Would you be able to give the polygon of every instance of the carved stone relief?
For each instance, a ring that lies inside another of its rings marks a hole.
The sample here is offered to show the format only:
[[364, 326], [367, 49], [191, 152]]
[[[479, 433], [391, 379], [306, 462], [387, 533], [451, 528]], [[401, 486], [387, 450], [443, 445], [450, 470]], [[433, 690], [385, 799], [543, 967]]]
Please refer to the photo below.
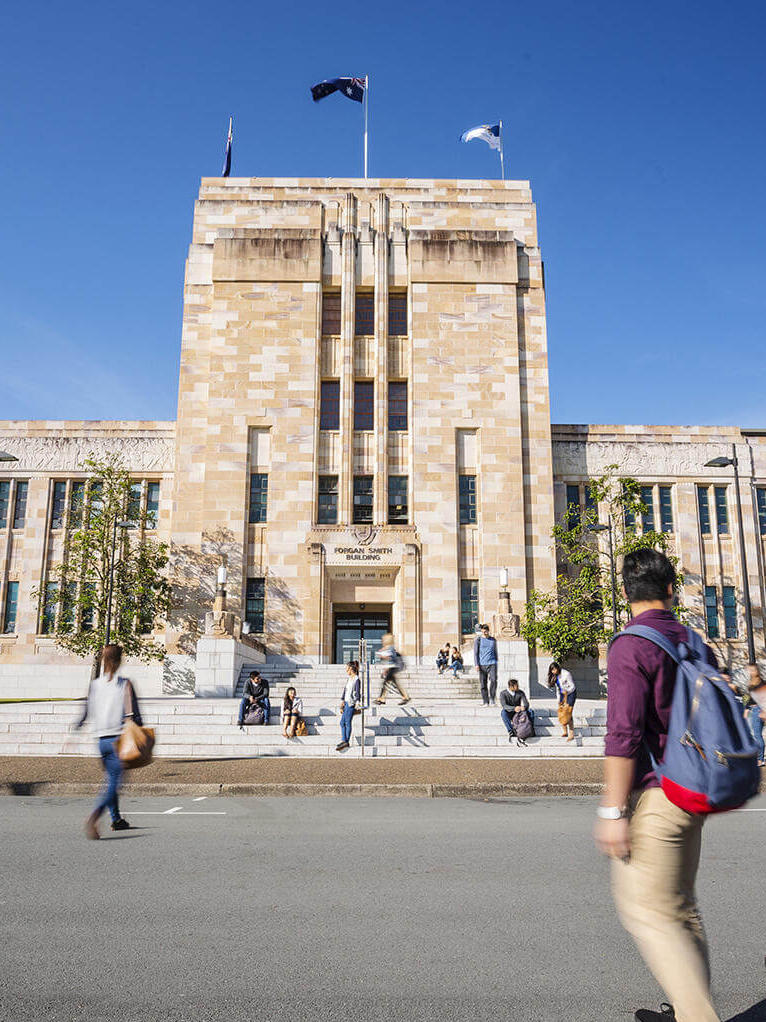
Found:
[[163, 472], [172, 471], [174, 459], [174, 441], [172, 437], [109, 437], [101, 436], [90, 438], [86, 436], [66, 437], [25, 437], [0, 435], [0, 447], [19, 458], [18, 462], [12, 464], [15, 471], [54, 471], [59, 472], [82, 471], [85, 460], [91, 456], [99, 458], [116, 452], [130, 471]]

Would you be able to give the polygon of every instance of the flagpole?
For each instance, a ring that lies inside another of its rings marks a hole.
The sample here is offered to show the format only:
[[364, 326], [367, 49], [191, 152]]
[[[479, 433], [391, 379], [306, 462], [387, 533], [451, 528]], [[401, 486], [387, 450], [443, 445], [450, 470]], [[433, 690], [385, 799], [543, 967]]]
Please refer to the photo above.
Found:
[[503, 137], [502, 132], [503, 124], [502, 119], [499, 123], [500, 129], [500, 150], [499, 150], [501, 166], [501, 178], [504, 182], [505, 179], [504, 174], [504, 164], [503, 141]]
[[369, 76], [365, 74], [364, 108], [364, 177], [366, 181], [368, 177], [368, 103], [369, 81]]

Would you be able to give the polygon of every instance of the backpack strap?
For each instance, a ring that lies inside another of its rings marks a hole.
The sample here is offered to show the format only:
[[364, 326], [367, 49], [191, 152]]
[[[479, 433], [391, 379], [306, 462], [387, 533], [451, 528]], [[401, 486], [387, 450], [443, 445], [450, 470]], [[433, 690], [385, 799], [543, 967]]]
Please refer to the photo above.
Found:
[[612, 643], [622, 636], [631, 635], [644, 638], [660, 648], [673, 659], [676, 664], [681, 663], [682, 657], [676, 646], [667, 638], [657, 630], [645, 625], [632, 625], [627, 627], [612, 639]]

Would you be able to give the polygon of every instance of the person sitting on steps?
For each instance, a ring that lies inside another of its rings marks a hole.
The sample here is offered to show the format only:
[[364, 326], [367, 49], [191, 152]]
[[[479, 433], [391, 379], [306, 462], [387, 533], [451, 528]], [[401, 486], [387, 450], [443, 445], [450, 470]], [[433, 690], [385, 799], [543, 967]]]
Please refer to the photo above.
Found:
[[297, 727], [302, 717], [302, 710], [303, 706], [302, 701], [297, 695], [296, 689], [290, 685], [286, 691], [283, 699], [282, 710], [282, 736], [289, 739], [295, 737]]
[[439, 674], [442, 675], [449, 665], [450, 653], [449, 645], [446, 646], [439, 649], [436, 658], [436, 666]]
[[499, 699], [501, 708], [500, 714], [509, 736], [509, 742], [515, 735], [513, 723], [513, 717], [520, 708], [526, 711], [530, 718], [532, 725], [534, 725], [534, 712], [530, 709], [528, 700], [524, 692], [520, 689], [518, 680], [511, 678], [508, 682], [508, 686], [506, 690], [501, 691]]
[[238, 719], [238, 727], [244, 731], [244, 719], [249, 706], [253, 704], [260, 706], [264, 713], [264, 725], [269, 725], [270, 714], [269, 685], [268, 681], [262, 678], [259, 672], [256, 670], [251, 672], [245, 686], [244, 694], [240, 704]]
[[458, 673], [464, 671], [464, 663], [462, 654], [456, 645], [452, 647], [450, 668], [453, 672], [454, 679], [457, 679]]

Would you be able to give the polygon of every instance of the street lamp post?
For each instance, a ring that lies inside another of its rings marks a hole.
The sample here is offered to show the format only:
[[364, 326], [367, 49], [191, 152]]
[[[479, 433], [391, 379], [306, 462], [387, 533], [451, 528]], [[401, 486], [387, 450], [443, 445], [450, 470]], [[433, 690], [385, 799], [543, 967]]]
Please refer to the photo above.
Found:
[[608, 532], [611, 585], [612, 597], [613, 631], [616, 636], [618, 630], [617, 611], [617, 592], [616, 567], [614, 555], [611, 517], [606, 525], [598, 523], [592, 525], [588, 527], [588, 531], [596, 533]]
[[748, 664], [752, 666], [756, 664], [752, 619], [752, 611], [747, 564], [739, 481], [738, 464], [736, 453], [736, 445], [732, 445], [732, 457], [717, 457], [705, 463], [705, 467], [722, 468], [732, 466], [734, 471], [735, 492], [738, 524], [741, 566], [746, 625], [746, 633], [748, 653]]
[[116, 552], [116, 546], [117, 528], [128, 529], [133, 527], [133, 523], [129, 521], [121, 521], [115, 516], [113, 527], [113, 533], [112, 537], [108, 592], [105, 631], [105, 646], [110, 643], [111, 629], [111, 621], [114, 575]]

